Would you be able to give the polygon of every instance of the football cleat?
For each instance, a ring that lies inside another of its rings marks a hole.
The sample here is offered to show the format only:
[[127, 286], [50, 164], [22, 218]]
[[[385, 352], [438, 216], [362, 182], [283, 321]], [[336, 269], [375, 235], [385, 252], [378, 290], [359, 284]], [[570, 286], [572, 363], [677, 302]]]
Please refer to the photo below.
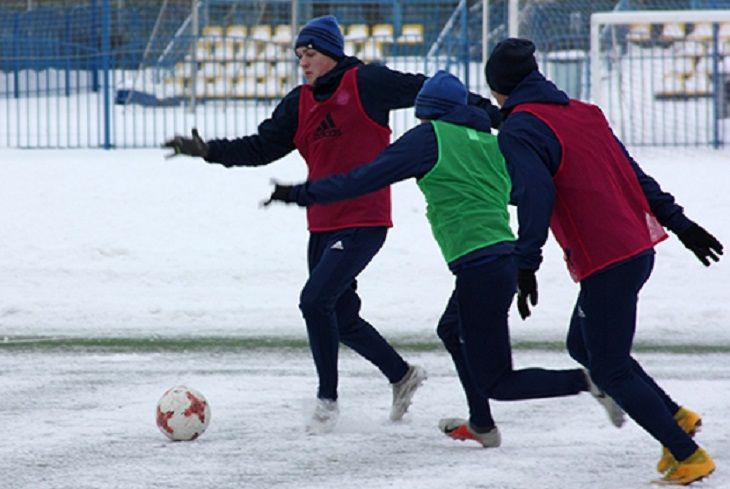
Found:
[[698, 448], [691, 456], [679, 462], [675, 461], [670, 467], [662, 478], [651, 482], [661, 485], [687, 485], [700, 480], [708, 476], [715, 470], [716, 466], [713, 460], [710, 456], [704, 449]]
[[410, 366], [408, 370], [402, 379], [396, 383], [392, 384], [393, 395], [392, 405], [390, 413], [390, 420], [395, 421], [400, 421], [408, 409], [411, 403], [413, 396], [418, 388], [427, 378], [427, 373], [422, 367], [416, 366]]
[[486, 448], [495, 448], [500, 446], [501, 442], [501, 434], [496, 426], [487, 432], [481, 433], [475, 431], [471, 428], [470, 424], [466, 419], [458, 418], [444, 418], [439, 421], [439, 430], [452, 439], [464, 441], [469, 440], [475, 441]]
[[625, 417], [623, 409], [608, 395], [599, 388], [593, 381], [588, 370], [584, 370], [584, 374], [587, 382], [590, 394], [597, 400], [606, 411], [612, 424], [619, 429], [625, 422]]
[[337, 405], [337, 401], [328, 399], [318, 399], [312, 416], [305, 427], [307, 433], [312, 434], [325, 434], [333, 431], [339, 415], [339, 410]]
[[[694, 436], [701, 428], [702, 422], [701, 418], [699, 414], [683, 407], [679, 407], [681, 408], [675, 413], [674, 418], [679, 426], [690, 436]], [[659, 473], [665, 473], [675, 461], [674, 457], [666, 447], [662, 447], [662, 454], [656, 468]]]

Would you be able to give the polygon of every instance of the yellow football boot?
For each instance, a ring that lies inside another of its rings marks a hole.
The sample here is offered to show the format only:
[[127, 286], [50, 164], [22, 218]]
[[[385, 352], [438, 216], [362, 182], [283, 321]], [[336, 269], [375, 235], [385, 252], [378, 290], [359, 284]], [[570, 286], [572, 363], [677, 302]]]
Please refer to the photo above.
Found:
[[[702, 423], [701, 418], [699, 414], [683, 407], [679, 407], [681, 408], [675, 413], [674, 418], [682, 429], [692, 437], [695, 433], [700, 430]], [[663, 447], [661, 457], [656, 467], [657, 470], [660, 474], [666, 472], [675, 461], [674, 457], [666, 447]]]
[[672, 464], [665, 475], [660, 479], [653, 482], [662, 485], [687, 485], [700, 480], [708, 476], [715, 470], [716, 466], [713, 460], [707, 452], [703, 448], [698, 448], [691, 456], [681, 461]]

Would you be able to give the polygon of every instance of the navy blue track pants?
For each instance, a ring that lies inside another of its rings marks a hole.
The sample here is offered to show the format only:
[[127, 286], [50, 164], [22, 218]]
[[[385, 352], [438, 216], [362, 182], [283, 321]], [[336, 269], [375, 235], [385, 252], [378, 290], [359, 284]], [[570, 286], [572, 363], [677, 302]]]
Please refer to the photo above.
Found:
[[654, 253], [644, 253], [610, 268], [598, 272], [581, 281], [579, 295], [571, 320], [567, 341], [568, 352], [574, 359], [589, 369], [594, 382], [617, 402], [632, 419], [670, 450], [678, 460], [683, 460], [694, 452], [698, 446], [686, 435], [673, 418], [679, 407], [654, 381], [631, 355], [631, 350], [636, 327], [638, 293], [651, 274], [654, 261]]
[[343, 343], [378, 367], [391, 384], [401, 380], [408, 370], [408, 365], [387, 341], [366, 321], [359, 316], [361, 301], [356, 291], [356, 277], [367, 265], [383, 245], [387, 232], [387, 227], [353, 228], [328, 232], [311, 233], [308, 248], [309, 277], [301, 293], [299, 306], [305, 320], [311, 350], [319, 379], [318, 398], [337, 400], [339, 342]]
[[437, 333], [451, 355], [466, 395], [470, 413], [470, 422], [485, 429], [494, 425], [487, 398], [502, 400], [518, 400], [573, 395], [588, 389], [582, 369], [552, 370], [537, 368], [513, 370], [511, 347], [508, 326], [508, 313], [516, 288], [516, 278], [517, 272], [513, 257], [508, 255], [491, 262], [457, 272], [455, 289], [438, 324]]

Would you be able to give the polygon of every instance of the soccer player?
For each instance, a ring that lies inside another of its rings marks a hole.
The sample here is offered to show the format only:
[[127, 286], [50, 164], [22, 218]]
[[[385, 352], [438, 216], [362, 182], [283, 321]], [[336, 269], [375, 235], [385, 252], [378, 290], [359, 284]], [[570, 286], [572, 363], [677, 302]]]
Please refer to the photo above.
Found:
[[652, 272], [655, 245], [666, 238], [665, 226], [707, 266], [722, 254], [723, 246], [715, 237], [686, 217], [672, 195], [662, 190], [653, 178], [644, 173], [613, 133], [599, 107], [571, 99], [540, 73], [534, 55], [535, 47], [530, 40], [511, 38], [496, 45], [485, 67], [486, 79], [506, 118], [498, 136], [499, 147], [504, 155], [513, 181], [513, 197], [518, 207], [518, 308], [523, 320], [531, 314], [530, 307], [537, 304], [537, 271], [541, 262], [541, 251], [550, 228], [564, 252], [566, 263], [571, 275], [580, 286], [567, 337], [567, 345], [570, 355], [589, 370], [593, 381], [664, 447], [657, 469], [663, 475], [661, 483], [689, 484], [710, 474], [716, 466], [709, 454], [695, 443], [691, 436], [702, 421], [698, 414], [677, 404], [664, 392], [631, 355], [636, 323], [638, 293]]
[[[391, 110], [413, 106], [416, 95], [426, 79], [424, 75], [398, 72], [382, 65], [368, 64], [344, 54], [344, 40], [336, 18], [330, 15], [312, 19], [300, 30], [295, 43], [295, 52], [306, 83], [296, 87], [283, 98], [270, 117], [259, 124], [258, 133], [232, 140], [220, 139], [204, 141], [194, 129], [191, 138], [178, 136], [163, 144], [175, 153], [201, 157], [211, 163], [220, 163], [227, 167], [266, 165], [297, 149], [307, 163], [309, 178], [319, 178], [345, 172], [370, 160], [390, 143], [389, 115]], [[308, 209], [307, 215], [310, 234], [308, 248], [309, 277], [301, 293], [300, 308], [306, 324], [310, 346], [319, 379], [316, 408], [306, 430], [313, 432], [327, 432], [334, 428], [338, 413], [338, 348], [341, 341], [378, 367], [392, 385], [393, 395], [390, 419], [400, 420], [408, 408], [415, 391], [427, 376], [423, 368], [408, 364], [378, 332], [359, 315], [361, 301], [356, 291], [356, 278], [383, 245], [388, 228], [392, 226], [390, 189], [385, 187], [377, 192], [329, 206], [316, 206]], [[497, 125], [501, 120], [499, 110], [486, 99], [471, 93], [469, 101], [491, 114]]]
[[[293, 186], [277, 184], [266, 206], [273, 201], [294, 202], [302, 206], [328, 204], [372, 192], [404, 179], [415, 178], [426, 199], [428, 220], [444, 258], [455, 277], [455, 288], [448, 302], [446, 318], [439, 322], [438, 333], [451, 355], [468, 396], [477, 391], [488, 410], [486, 399], [517, 400], [573, 395], [583, 391], [591, 391], [620, 424], [623, 414], [609, 397], [602, 396], [584, 369], [550, 370], [535, 368], [513, 370], [508, 325], [508, 313], [516, 287], [516, 268], [513, 256], [515, 239], [509, 224], [508, 204], [511, 184], [504, 160], [498, 149], [496, 137], [490, 133], [490, 123], [483, 113], [467, 105], [467, 90], [457, 78], [441, 70], [424, 84], [416, 99], [416, 116], [423, 122], [402, 136], [370, 163], [342, 174]], [[454, 426], [443, 426], [455, 420], [442, 420], [440, 429], [452, 428], [460, 431], [452, 437], [475, 440], [485, 446], [500, 446], [500, 434], [490, 416], [481, 427], [462, 420]]]

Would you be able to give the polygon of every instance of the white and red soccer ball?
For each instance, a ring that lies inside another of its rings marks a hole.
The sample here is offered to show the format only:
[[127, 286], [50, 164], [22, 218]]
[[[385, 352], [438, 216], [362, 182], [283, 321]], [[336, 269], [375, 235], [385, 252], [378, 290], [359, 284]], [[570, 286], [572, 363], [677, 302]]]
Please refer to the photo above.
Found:
[[206, 429], [211, 419], [211, 412], [208, 402], [201, 393], [191, 388], [182, 385], [168, 389], [158, 401], [156, 411], [156, 423], [161, 432], [173, 441], [185, 441], [197, 439]]

